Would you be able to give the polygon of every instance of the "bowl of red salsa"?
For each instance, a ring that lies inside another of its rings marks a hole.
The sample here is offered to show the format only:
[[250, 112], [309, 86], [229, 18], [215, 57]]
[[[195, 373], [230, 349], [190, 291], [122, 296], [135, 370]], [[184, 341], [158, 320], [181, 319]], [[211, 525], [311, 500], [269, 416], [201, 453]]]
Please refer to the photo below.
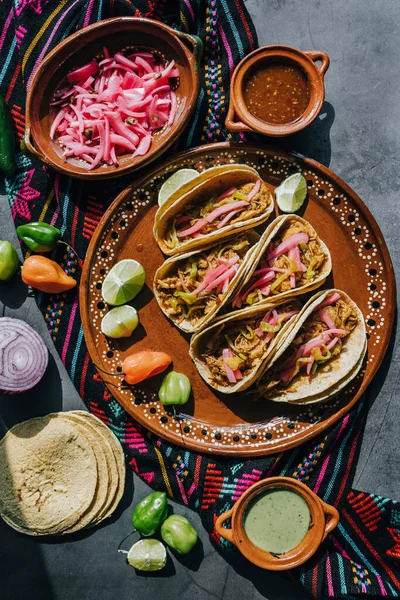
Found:
[[325, 98], [324, 75], [329, 66], [329, 58], [326, 53], [318, 51], [303, 51], [287, 46], [275, 45], [260, 48], [245, 57], [237, 66], [232, 77], [229, 109], [226, 120], [226, 128], [231, 131], [252, 131], [269, 136], [280, 137], [292, 134], [308, 126], [317, 116], [321, 110]]

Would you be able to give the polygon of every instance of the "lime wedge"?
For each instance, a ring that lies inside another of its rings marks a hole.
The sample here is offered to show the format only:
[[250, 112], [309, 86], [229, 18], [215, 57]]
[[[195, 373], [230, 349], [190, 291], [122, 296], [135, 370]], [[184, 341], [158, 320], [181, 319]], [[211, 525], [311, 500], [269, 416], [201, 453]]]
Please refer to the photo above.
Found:
[[103, 318], [101, 324], [101, 330], [103, 334], [110, 338], [118, 339], [124, 337], [129, 337], [138, 325], [139, 321], [138, 313], [134, 307], [127, 305], [122, 306], [118, 306], [110, 310]]
[[130, 565], [139, 570], [144, 571], [156, 571], [165, 567], [167, 558], [165, 546], [159, 540], [151, 539], [141, 539], [132, 546], [128, 552], [127, 559]]
[[145, 277], [145, 272], [143, 266], [135, 260], [131, 259], [125, 259], [116, 263], [109, 272], [105, 278], [102, 287], [102, 294], [104, 301], [111, 305], [121, 305], [126, 303], [133, 299], [140, 291], [144, 285]]
[[167, 201], [169, 197], [185, 184], [189, 182], [199, 175], [198, 171], [191, 169], [184, 168], [177, 171], [166, 180], [161, 187], [158, 194], [158, 203], [160, 207]]
[[307, 184], [304, 176], [300, 173], [295, 173], [284, 180], [275, 190], [276, 201], [280, 210], [286, 213], [292, 213], [300, 209], [307, 195]]

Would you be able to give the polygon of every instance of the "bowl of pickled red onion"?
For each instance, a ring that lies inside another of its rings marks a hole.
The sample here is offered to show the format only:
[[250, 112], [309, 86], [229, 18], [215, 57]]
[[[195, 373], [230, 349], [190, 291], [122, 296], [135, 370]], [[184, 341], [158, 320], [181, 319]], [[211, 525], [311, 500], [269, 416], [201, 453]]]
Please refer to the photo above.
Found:
[[198, 58], [202, 48], [200, 39], [174, 30], [162, 23], [148, 19], [129, 17], [118, 17], [93, 24], [75, 33], [56, 46], [46, 57], [37, 70], [29, 86], [26, 109], [26, 127], [24, 139], [27, 149], [47, 164], [64, 174], [83, 179], [110, 178], [126, 174], [145, 166], [165, 152], [183, 131], [194, 109], [199, 90]]

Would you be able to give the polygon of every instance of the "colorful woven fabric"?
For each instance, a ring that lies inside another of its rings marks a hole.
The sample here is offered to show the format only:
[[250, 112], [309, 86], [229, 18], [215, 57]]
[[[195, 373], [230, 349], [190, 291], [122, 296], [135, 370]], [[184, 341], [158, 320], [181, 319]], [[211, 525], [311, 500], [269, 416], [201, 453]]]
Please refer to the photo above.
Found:
[[[261, 478], [272, 475], [288, 475], [304, 481], [327, 502], [337, 506], [341, 513], [340, 525], [309, 562], [288, 575], [304, 585], [315, 598], [353, 598], [363, 596], [398, 596], [400, 592], [400, 507], [390, 500], [350, 489], [358, 454], [367, 406], [365, 399], [323, 436], [290, 452], [252, 460], [230, 460], [203, 456], [171, 446], [142, 428], [129, 417], [106, 389], [91, 362], [85, 343], [78, 308], [78, 292], [74, 290], [58, 296], [38, 295], [37, 299], [56, 347], [77, 389], [91, 411], [107, 423], [121, 441], [132, 469], [151, 486], [167, 490], [169, 496], [199, 511], [205, 527], [217, 545], [229, 551], [234, 549], [214, 532], [215, 517], [228, 509], [247, 487]], [[97, 20], [118, 15], [144, 16], [162, 20], [176, 28], [201, 36], [205, 45], [200, 93], [192, 121], [181, 141], [181, 148], [212, 141], [229, 140], [231, 136], [224, 130], [224, 117], [228, 101], [229, 77], [238, 61], [257, 45], [256, 34], [242, 0], [184, 0], [173, 2], [162, 0], [4, 0], [0, 5], [0, 91], [10, 106], [18, 139], [23, 135], [25, 96], [33, 74], [48, 51], [72, 32]], [[43, 220], [60, 228], [64, 237], [83, 257], [96, 226], [109, 203], [128, 183], [123, 179], [89, 184], [61, 176], [19, 153], [17, 174], [13, 180], [6, 180], [6, 188], [13, 217], [17, 225], [30, 220]], [[69, 273], [79, 274], [79, 267], [73, 252], [66, 252], [57, 258]]]

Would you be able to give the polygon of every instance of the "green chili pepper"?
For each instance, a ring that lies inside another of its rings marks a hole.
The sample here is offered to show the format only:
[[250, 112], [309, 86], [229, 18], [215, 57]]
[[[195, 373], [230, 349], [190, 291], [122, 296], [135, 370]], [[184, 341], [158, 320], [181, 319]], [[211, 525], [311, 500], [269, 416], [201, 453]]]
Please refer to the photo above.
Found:
[[278, 323], [278, 324], [274, 326], [263, 321], [260, 323], [260, 327], [263, 332], [274, 333], [278, 332], [281, 328], [281, 323]]
[[212, 211], [214, 207], [214, 202], [212, 198], [200, 211], [200, 216], [204, 217]]
[[198, 269], [196, 259], [191, 259], [190, 277], [191, 279], [195, 279], [197, 275]]
[[61, 237], [61, 233], [60, 230], [44, 222], [32, 222], [17, 227], [17, 234], [20, 240], [31, 250], [35, 252], [44, 253], [49, 252], [55, 249]]
[[161, 527], [161, 537], [168, 546], [180, 554], [185, 554], [189, 553], [196, 543], [198, 539], [198, 534], [188, 519], [181, 515], [172, 515], [164, 521]]
[[185, 405], [189, 399], [191, 391], [191, 384], [189, 379], [185, 374], [173, 371], [165, 375], [159, 390], [159, 398], [162, 404], [166, 406], [169, 405]]
[[278, 287], [280, 286], [283, 281], [287, 279], [290, 275], [290, 271], [289, 273], [285, 273], [277, 277], [277, 278], [274, 282], [270, 287], [271, 291], [273, 291]]
[[252, 305], [253, 304], [262, 300], [262, 295], [260, 291], [258, 290], [256, 290], [247, 295], [246, 300], [246, 304]]
[[254, 330], [249, 326], [251, 325], [246, 324], [246, 329], [242, 328], [240, 330], [241, 335], [246, 338], [246, 339], [251, 340], [254, 338]]
[[315, 272], [313, 269], [317, 261], [315, 260], [317, 259], [312, 259], [309, 265], [305, 274], [306, 279], [310, 279], [314, 277], [315, 276]]
[[247, 356], [244, 354], [238, 351], [233, 342], [229, 336], [225, 334], [224, 336], [226, 341], [229, 346], [237, 356], [239, 356], [240, 359], [244, 361], [247, 359]]
[[192, 306], [187, 310], [186, 306], [182, 304], [182, 312], [185, 319], [191, 318], [192, 314], [197, 311], [206, 309], [206, 304], [202, 304], [198, 305], [197, 304], [193, 306]]
[[168, 512], [166, 492], [152, 492], [138, 503], [135, 508], [133, 513], [132, 520], [134, 528], [144, 536], [150, 536], [154, 534], [167, 517]]
[[178, 301], [177, 298], [173, 297], [172, 296], [169, 300], [171, 307], [176, 311], [178, 305]]
[[14, 173], [16, 164], [15, 157], [15, 142], [13, 125], [7, 104], [4, 99], [0, 95], [0, 169], [7, 177], [11, 177]]
[[247, 200], [247, 195], [241, 192], [237, 191], [233, 193], [232, 196], [234, 199], [243, 200]]
[[195, 303], [198, 299], [196, 295], [185, 292], [180, 292], [176, 291], [173, 295], [179, 298], [182, 298], [186, 304], [190, 305]]
[[0, 241], [0, 280], [7, 281], [11, 279], [15, 274], [18, 269], [19, 265], [18, 256], [16, 251], [14, 247], [7, 241]]

